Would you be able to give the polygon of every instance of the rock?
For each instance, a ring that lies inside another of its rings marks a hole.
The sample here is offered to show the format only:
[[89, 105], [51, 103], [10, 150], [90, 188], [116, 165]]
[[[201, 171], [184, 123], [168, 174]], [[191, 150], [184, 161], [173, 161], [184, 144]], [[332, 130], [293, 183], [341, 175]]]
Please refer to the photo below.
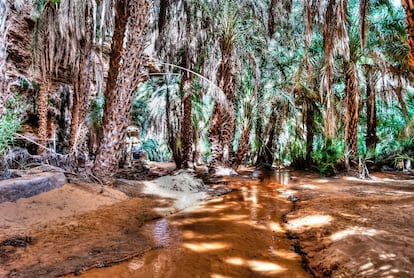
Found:
[[7, 38], [8, 42], [7, 50], [8, 54], [8, 75], [14, 82], [20, 75], [27, 76], [32, 76], [31, 70], [33, 61], [32, 57], [33, 53], [32, 48], [32, 40], [35, 23], [31, 17], [31, 3], [25, 3], [21, 9], [17, 10], [12, 7], [10, 10], [7, 23], [10, 28], [8, 30], [8, 34]]
[[62, 173], [40, 173], [40, 174], [5, 180], [0, 181], [0, 203], [5, 202], [13, 202], [21, 198], [26, 198], [45, 192], [49, 191], [53, 189], [64, 185], [67, 181], [65, 175]]

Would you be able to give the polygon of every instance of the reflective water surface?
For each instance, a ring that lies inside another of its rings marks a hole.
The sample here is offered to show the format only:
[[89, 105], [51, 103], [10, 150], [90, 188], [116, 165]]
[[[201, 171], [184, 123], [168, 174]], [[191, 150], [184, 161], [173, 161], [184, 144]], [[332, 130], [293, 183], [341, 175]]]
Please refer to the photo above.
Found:
[[282, 216], [290, 210], [292, 205], [287, 199], [282, 185], [289, 183], [289, 172], [281, 172], [269, 174], [260, 174], [260, 180], [245, 180], [231, 182], [230, 187], [235, 190], [231, 193], [205, 202], [196, 207], [164, 219], [147, 224], [143, 228], [145, 234], [153, 240], [155, 247], [144, 255], [127, 262], [107, 268], [90, 270], [80, 277], [232, 277], [309, 277], [302, 267], [300, 256], [294, 253], [291, 243], [287, 238]]

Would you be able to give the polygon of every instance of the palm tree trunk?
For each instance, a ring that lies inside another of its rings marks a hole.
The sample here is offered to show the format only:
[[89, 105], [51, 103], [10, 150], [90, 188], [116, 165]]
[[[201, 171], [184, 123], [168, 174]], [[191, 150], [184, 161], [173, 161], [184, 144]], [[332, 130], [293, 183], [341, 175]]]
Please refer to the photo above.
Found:
[[252, 125], [251, 120], [249, 119], [245, 119], [247, 120], [245, 123], [239, 143], [232, 167], [236, 169], [240, 166], [244, 159], [248, 151], [250, 146], [249, 142], [250, 138], [250, 133]]
[[70, 137], [69, 144], [71, 151], [78, 145], [85, 143], [83, 142], [77, 142], [77, 134], [79, 134], [79, 128], [85, 124], [85, 120], [89, 107], [90, 85], [90, 68], [92, 49], [92, 43], [94, 32], [92, 18], [92, 6], [87, 5], [85, 17], [87, 21], [86, 24], [85, 37], [80, 46], [81, 48], [79, 67], [72, 74], [72, 83], [74, 87], [73, 109], [72, 114], [72, 118], [70, 130]]
[[307, 99], [305, 99], [305, 103], [304, 103], [306, 119], [305, 121], [306, 131], [306, 167], [310, 167], [312, 163], [312, 159], [311, 155], [313, 150], [314, 135], [315, 121], [314, 115], [315, 110], [314, 105], [311, 100]]
[[166, 120], [167, 138], [169, 147], [172, 152], [173, 158], [177, 169], [181, 169], [183, 161], [182, 160], [182, 149], [178, 146], [182, 145], [180, 141], [181, 139], [178, 135], [177, 137], [177, 132], [178, 128], [174, 124], [173, 126], [173, 121], [171, 115], [171, 106], [170, 93], [167, 85], [167, 91], [165, 96], [166, 102]]
[[347, 150], [351, 159], [358, 159], [358, 142], [357, 137], [359, 113], [359, 92], [357, 84], [355, 67], [350, 63], [346, 63], [345, 67], [346, 91], [346, 113], [345, 134], [345, 138], [346, 142]]
[[370, 72], [368, 68], [367, 77], [367, 89], [366, 93], [367, 97], [366, 103], [367, 115], [367, 127], [366, 142], [366, 146], [367, 150], [371, 150], [375, 154], [376, 145], [377, 141], [376, 130], [377, 126], [376, 113], [376, 96], [375, 89], [372, 83], [372, 78]]
[[[127, 0], [119, 0], [116, 4], [116, 10], [117, 14], [114, 33], [110, 66], [106, 91], [106, 98], [100, 143], [96, 157], [93, 170], [96, 175], [103, 176], [112, 176], [118, 168], [127, 127], [129, 123], [129, 118], [132, 105], [132, 99], [135, 91], [140, 82], [144, 80], [143, 68], [144, 52], [147, 40], [146, 36], [149, 20], [149, 2], [145, 0], [141, 1]], [[129, 35], [128, 36], [125, 49], [122, 48], [125, 35]], [[128, 34], [125, 32], [128, 23]], [[124, 62], [120, 64], [122, 58]]]
[[408, 44], [410, 48], [409, 60], [409, 64], [411, 68], [412, 72], [412, 77], [414, 80], [414, 2], [410, 0], [402, 0], [402, 4], [404, 9], [406, 13], [406, 17], [405, 20], [407, 24], [408, 36], [409, 34], [408, 40]]
[[[192, 106], [191, 79], [191, 74], [187, 71], [183, 71], [182, 74], [180, 86], [181, 100], [181, 111], [182, 119], [180, 131], [181, 143], [181, 166], [184, 168], [190, 168], [192, 160], [193, 140]], [[181, 67], [191, 70], [191, 66], [190, 53], [188, 47], [183, 53], [181, 57]], [[189, 26], [187, 26], [187, 33], [189, 33]]]
[[211, 156], [210, 169], [220, 165], [225, 166], [229, 166], [232, 152], [232, 142], [234, 135], [234, 123], [235, 119], [234, 115], [235, 89], [235, 80], [232, 68], [232, 57], [231, 55], [232, 49], [227, 48], [223, 40], [221, 44], [222, 58], [218, 71], [218, 76], [219, 86], [223, 91], [226, 98], [226, 106], [222, 103], [216, 102], [213, 111], [212, 118], [210, 122], [209, 138], [211, 145]]
[[275, 140], [279, 135], [281, 128], [280, 128], [285, 116], [285, 112], [287, 112], [287, 106], [286, 104], [282, 106], [281, 102], [276, 99], [272, 107], [272, 112], [269, 119], [267, 126], [265, 135], [265, 139], [263, 147], [259, 151], [259, 153], [255, 164], [256, 168], [271, 169], [274, 159], [275, 148], [274, 143]]
[[[251, 130], [253, 125], [252, 118], [252, 108], [250, 105], [249, 111], [246, 111], [247, 115], [245, 119], [244, 126], [235, 156], [233, 164], [233, 168], [237, 169], [243, 161], [250, 146], [250, 138]], [[252, 62], [254, 75], [254, 84], [253, 93], [256, 104], [258, 103], [260, 82], [260, 69], [255, 58], [253, 53], [249, 52], [248, 55], [250, 61]]]
[[[37, 105], [38, 109], [38, 132], [39, 144], [46, 147], [47, 137], [48, 115], [48, 99], [49, 91], [50, 85], [49, 87], [49, 82], [44, 82], [47, 84], [42, 84], [38, 93]], [[39, 155], [44, 153], [45, 149], [40, 147], [36, 150]]]

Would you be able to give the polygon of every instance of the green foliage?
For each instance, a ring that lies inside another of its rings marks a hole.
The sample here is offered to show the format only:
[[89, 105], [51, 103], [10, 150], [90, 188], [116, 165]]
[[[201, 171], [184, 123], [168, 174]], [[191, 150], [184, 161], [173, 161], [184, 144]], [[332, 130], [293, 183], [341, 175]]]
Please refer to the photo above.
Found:
[[90, 114], [89, 112], [88, 118], [89, 126], [92, 127], [95, 132], [98, 132], [102, 122], [104, 105], [104, 97], [99, 96], [92, 100]]
[[170, 161], [171, 155], [171, 154], [168, 147], [166, 143], [161, 143], [155, 138], [149, 138], [142, 142], [142, 147], [146, 152], [148, 156], [148, 159], [152, 161], [161, 162]]
[[315, 165], [318, 169], [321, 175], [329, 176], [335, 174], [337, 166], [342, 156], [344, 148], [344, 143], [337, 140], [329, 139], [324, 143], [320, 139], [317, 143], [314, 151], [312, 154], [312, 158], [316, 165]]
[[21, 117], [22, 113], [20, 105], [18, 100], [14, 97], [7, 98], [5, 109], [0, 117], [0, 158], [2, 158], [7, 154], [14, 142], [15, 135], [20, 126], [22, 122], [22, 118]]
[[50, 6], [52, 7], [59, 4], [62, 1], [60, 0], [34, 0], [33, 3], [35, 9], [38, 13], [42, 13], [45, 8], [45, 7]]

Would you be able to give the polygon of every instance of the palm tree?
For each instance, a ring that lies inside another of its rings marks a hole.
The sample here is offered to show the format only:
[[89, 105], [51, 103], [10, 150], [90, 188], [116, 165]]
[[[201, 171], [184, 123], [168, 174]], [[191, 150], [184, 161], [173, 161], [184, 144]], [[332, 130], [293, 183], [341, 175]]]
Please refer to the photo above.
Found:
[[83, 22], [81, 26], [74, 28], [79, 29], [84, 29], [84, 33], [82, 37], [78, 39], [79, 58], [78, 59], [78, 67], [73, 68], [73, 70], [71, 78], [74, 91], [72, 115], [70, 130], [70, 137], [69, 146], [71, 152], [77, 151], [79, 147], [86, 143], [86, 138], [81, 138], [79, 135], [81, 128], [86, 129], [86, 116], [89, 110], [90, 100], [91, 70], [92, 72], [92, 50], [95, 28], [93, 20], [93, 9], [91, 1], [80, 1], [85, 5], [81, 11], [84, 13], [83, 17]]
[[407, 24], [408, 38], [408, 44], [410, 48], [409, 62], [408, 62], [411, 68], [412, 72], [414, 71], [414, 4], [412, 1], [406, 0], [402, 0], [402, 5], [405, 11], [406, 15], [405, 20]]
[[[146, 35], [148, 30], [150, 6], [149, 2], [145, 0], [140, 1], [130, 0], [118, 0], [115, 7], [117, 16], [115, 22], [114, 35], [112, 39], [112, 48], [111, 58], [105, 97], [104, 115], [100, 142], [93, 169], [94, 173], [101, 176], [112, 176], [117, 168], [120, 160], [122, 144], [124, 140], [126, 132], [126, 128], [129, 123], [129, 117], [132, 106], [132, 98], [137, 87], [145, 78], [144, 69], [144, 50], [147, 43], [147, 39]], [[127, 37], [125, 49], [123, 46], [124, 38]]]
[[[89, 104], [89, 95], [91, 64], [91, 57], [95, 26], [93, 11], [95, 4], [94, 0], [82, 1], [78, 0], [74, 1], [34, 1], [37, 14], [34, 42], [35, 63], [38, 69], [39, 77], [41, 84], [38, 97], [39, 130], [38, 131], [40, 142], [44, 145], [47, 139], [48, 113], [48, 99], [50, 94], [57, 86], [56, 80], [64, 80], [71, 83], [74, 93], [70, 136], [69, 145], [72, 150], [76, 149], [74, 145], [81, 146], [84, 142], [80, 142], [79, 133], [79, 127], [84, 124]], [[65, 69], [66, 75], [61, 69]], [[38, 150], [42, 152], [43, 148]]]
[[[189, 168], [192, 161], [193, 138], [192, 109], [193, 104], [192, 103], [191, 78], [191, 74], [188, 72], [183, 72], [182, 75], [180, 86], [182, 109], [181, 113], [182, 115], [181, 133], [182, 149], [181, 151], [182, 159], [181, 165], [177, 165], [177, 168], [181, 168], [182, 165], [184, 169], [185, 168]], [[190, 70], [191, 65], [189, 49], [188, 48], [184, 50], [182, 57], [182, 66]]]
[[237, 10], [228, 4], [223, 7], [222, 22], [222, 29], [219, 42], [221, 53], [221, 59], [217, 73], [217, 78], [218, 86], [223, 90], [225, 97], [225, 104], [218, 102], [215, 103], [212, 115], [210, 121], [209, 138], [211, 146], [211, 156], [210, 167], [213, 171], [216, 166], [229, 166], [233, 150], [232, 145], [234, 133], [234, 124], [235, 118], [234, 113], [235, 95], [236, 77], [234, 71], [234, 64], [233, 60], [239, 21], [239, 16]]

